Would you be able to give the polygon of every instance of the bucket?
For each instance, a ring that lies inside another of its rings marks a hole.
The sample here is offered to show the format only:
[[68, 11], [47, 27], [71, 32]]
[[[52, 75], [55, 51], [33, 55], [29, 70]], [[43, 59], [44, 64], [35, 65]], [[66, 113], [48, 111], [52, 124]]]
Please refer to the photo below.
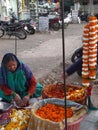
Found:
[[89, 95], [88, 100], [88, 109], [91, 110], [98, 110], [98, 108], [94, 107], [92, 103], [91, 102], [91, 97]]
[[79, 130], [80, 127], [80, 123], [84, 120], [85, 116], [82, 116], [82, 117], [78, 119], [78, 120], [68, 124], [68, 130]]

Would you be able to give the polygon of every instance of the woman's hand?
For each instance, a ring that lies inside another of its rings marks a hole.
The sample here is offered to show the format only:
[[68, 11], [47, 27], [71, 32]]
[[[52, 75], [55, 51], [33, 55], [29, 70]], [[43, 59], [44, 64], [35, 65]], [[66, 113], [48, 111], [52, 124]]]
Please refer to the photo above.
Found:
[[24, 104], [21, 98], [17, 93], [14, 98], [15, 103], [16, 101], [17, 106], [21, 107], [25, 105]]
[[26, 95], [23, 99], [24, 106], [28, 106], [29, 105], [29, 101], [30, 97], [29, 95]]

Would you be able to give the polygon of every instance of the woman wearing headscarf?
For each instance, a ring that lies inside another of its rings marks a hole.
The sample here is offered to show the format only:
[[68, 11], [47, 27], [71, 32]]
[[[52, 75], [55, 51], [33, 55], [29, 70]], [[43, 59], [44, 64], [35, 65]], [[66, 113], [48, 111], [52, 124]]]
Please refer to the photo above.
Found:
[[24, 106], [28, 105], [30, 97], [36, 97], [36, 98], [40, 96], [41, 96], [41, 92], [43, 88], [41, 84], [37, 83], [37, 82], [34, 76], [29, 67], [22, 62], [20, 61], [19, 60], [13, 53], [9, 53], [5, 54], [3, 58], [1, 63], [0, 74], [0, 96], [4, 101], [11, 102], [15, 101], [18, 106]]

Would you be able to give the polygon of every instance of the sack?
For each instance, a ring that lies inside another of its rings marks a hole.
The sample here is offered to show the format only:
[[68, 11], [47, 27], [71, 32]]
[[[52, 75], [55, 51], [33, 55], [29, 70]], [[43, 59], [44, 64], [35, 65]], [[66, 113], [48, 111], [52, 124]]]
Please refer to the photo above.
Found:
[[[34, 103], [31, 109], [31, 116], [28, 127], [28, 130], [53, 130], [51, 129], [56, 130], [64, 130], [65, 126], [65, 121], [63, 120], [60, 122], [54, 122], [50, 120], [41, 118], [41, 117], [36, 114], [36, 111], [47, 103], [55, 104], [57, 105], [64, 106], [64, 102], [65, 104], [64, 100], [56, 98], [47, 98], [49, 99], [44, 99], [39, 101], [39, 102]], [[82, 106], [82, 109], [80, 109], [76, 112], [74, 114], [71, 118], [68, 118], [68, 124], [69, 126], [72, 122], [72, 125], [74, 121], [75, 122], [86, 114], [87, 109], [82, 105], [80, 105], [77, 103], [67, 100], [66, 103], [69, 107], [70, 106], [77, 105]]]

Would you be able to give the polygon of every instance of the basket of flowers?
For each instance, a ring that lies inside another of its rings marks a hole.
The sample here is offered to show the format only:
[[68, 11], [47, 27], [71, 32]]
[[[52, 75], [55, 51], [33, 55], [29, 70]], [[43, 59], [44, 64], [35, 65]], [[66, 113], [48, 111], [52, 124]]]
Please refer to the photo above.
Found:
[[[66, 96], [67, 100], [75, 101], [76, 102], [82, 104], [86, 104], [87, 97], [87, 93], [85, 88], [79, 85], [70, 84], [66, 84]], [[65, 95], [64, 92], [65, 88], [64, 90], [64, 84], [60, 82], [59, 83], [53, 84], [52, 84], [45, 86], [42, 92], [42, 97], [45, 98], [57, 98], [64, 99]]]
[[[44, 129], [49, 130], [51, 129], [56, 130], [64, 130], [65, 128], [65, 119], [64, 114], [65, 116], [64, 112], [65, 114], [64, 100], [57, 98], [47, 98], [49, 99], [44, 99], [39, 101], [39, 102], [34, 103], [31, 109], [31, 117], [29, 122], [28, 129], [29, 130], [33, 129], [34, 130], [46, 130]], [[84, 117], [86, 114], [87, 109], [82, 105], [71, 101], [67, 100], [67, 105], [66, 110], [67, 114], [66, 116], [68, 124], [68, 130], [72, 130], [72, 128], [74, 128], [73, 130], [79, 130], [76, 128], [79, 128], [80, 123], [84, 118]], [[77, 109], [77, 105], [79, 105], [79, 107], [80, 107], [78, 111], [74, 111]]]

